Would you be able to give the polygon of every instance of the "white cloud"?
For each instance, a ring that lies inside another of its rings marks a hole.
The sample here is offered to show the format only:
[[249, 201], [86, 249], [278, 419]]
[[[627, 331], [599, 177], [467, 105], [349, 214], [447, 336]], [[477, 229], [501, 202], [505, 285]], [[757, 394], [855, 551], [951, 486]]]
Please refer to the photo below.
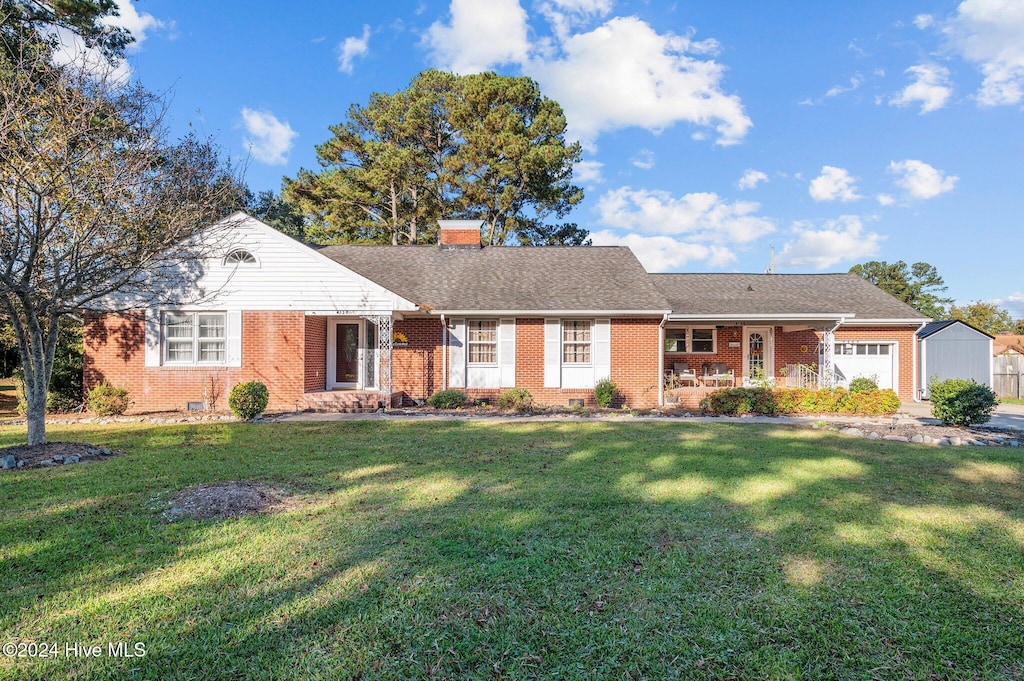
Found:
[[826, 91], [825, 96], [827, 98], [834, 97], [844, 93], [853, 91], [859, 88], [864, 83], [864, 79], [859, 73], [850, 78], [849, 85], [847, 86], [835, 86]]
[[638, 168], [646, 170], [652, 169], [655, 165], [655, 157], [654, 152], [645, 148], [637, 152], [635, 156], [630, 159], [631, 164]]
[[735, 261], [736, 257], [727, 247], [683, 242], [668, 236], [644, 236], [636, 234], [619, 234], [609, 230], [600, 230], [589, 234], [593, 244], [600, 246], [614, 245], [630, 247], [647, 270], [651, 272], [662, 272], [675, 271], [692, 261], [704, 261], [708, 266], [721, 267]]
[[578, 182], [585, 184], [596, 184], [604, 181], [601, 170], [604, 164], [598, 161], [590, 160], [583, 160], [576, 163], [573, 168], [573, 179]]
[[946, 105], [952, 93], [952, 89], [949, 85], [949, 70], [941, 65], [931, 64], [920, 64], [909, 68], [904, 72], [913, 76], [915, 80], [890, 100], [890, 105], [899, 106], [907, 106], [916, 102], [921, 102], [920, 114], [925, 114], [939, 109]]
[[917, 14], [913, 21], [914, 25], [919, 29], [924, 30], [934, 25], [935, 21], [933, 15], [927, 14]]
[[760, 182], [769, 182], [768, 175], [761, 171], [753, 169], [747, 169], [739, 180], [737, 185], [740, 190], [749, 190], [755, 188]]
[[761, 204], [749, 201], [728, 201], [714, 193], [690, 193], [677, 198], [667, 191], [639, 189], [623, 187], [606, 193], [599, 199], [597, 208], [601, 224], [631, 232], [641, 232], [665, 235], [685, 235], [693, 241], [723, 244], [749, 242], [775, 230], [771, 220], [755, 215]]
[[[131, 68], [125, 59], [120, 59], [111, 64], [99, 50], [88, 46], [78, 35], [62, 28], [55, 28], [54, 33], [59, 43], [53, 54], [53, 61], [60, 65], [74, 64], [79, 67], [98, 77], [105, 78], [115, 83], [127, 83], [131, 76]], [[139, 13], [131, 0], [116, 0], [118, 16], [109, 16], [101, 20], [104, 25], [128, 29], [135, 41], [125, 50], [130, 53], [137, 52], [148, 36], [148, 32], [154, 29], [164, 28], [167, 24], [148, 13]]]
[[370, 26], [364, 25], [361, 37], [348, 37], [338, 45], [338, 68], [340, 72], [352, 74], [354, 69], [354, 60], [358, 57], [362, 57], [368, 54], [369, 48]]
[[993, 304], [1009, 311], [1014, 319], [1024, 319], [1024, 291], [1018, 291], [1004, 298], [1000, 298], [989, 301]]
[[603, 17], [610, 13], [613, 5], [612, 0], [551, 0], [537, 4], [538, 9], [547, 20], [556, 36], [560, 40], [567, 38], [572, 28], [585, 24], [595, 17]]
[[888, 172], [896, 176], [895, 184], [907, 191], [910, 197], [917, 199], [930, 199], [952, 190], [959, 179], [957, 176], [948, 175], [928, 164], [918, 160], [909, 159], [897, 162], [891, 162], [888, 167]]
[[481, 72], [502, 64], [526, 62], [530, 51], [526, 13], [517, 0], [490, 0], [484, 3], [473, 0], [450, 0], [450, 23], [434, 22], [424, 36], [423, 42], [431, 53], [435, 64], [461, 74]]
[[248, 136], [244, 140], [245, 145], [257, 160], [272, 165], [281, 165], [287, 163], [287, 155], [293, 145], [294, 138], [298, 135], [287, 122], [281, 121], [269, 111], [259, 111], [243, 108], [241, 112], [244, 128]]
[[862, 198], [857, 192], [855, 180], [846, 169], [827, 165], [822, 167], [821, 174], [809, 184], [809, 194], [816, 201], [827, 201], [840, 200], [844, 202], [853, 201]]
[[725, 94], [720, 87], [726, 68], [712, 59], [697, 58], [716, 52], [718, 45], [714, 40], [696, 41], [690, 36], [657, 33], [650, 25], [636, 17], [615, 17], [591, 31], [570, 36], [560, 44], [558, 56], [539, 56], [524, 66], [527, 73], [537, 79], [547, 93], [565, 108], [570, 129], [569, 134], [591, 148], [597, 137], [604, 132], [635, 126], [658, 132], [680, 122], [714, 128], [718, 134], [718, 145], [731, 145], [741, 141], [752, 125], [738, 96]]
[[890, 206], [895, 203], [895, 199], [891, 194], [881, 193], [876, 196], [876, 198], [879, 204], [883, 206]]
[[1024, 96], [1024, 4], [1018, 0], [964, 0], [958, 7], [957, 14], [944, 24], [942, 29], [952, 47], [966, 59], [979, 65], [984, 78], [976, 98], [981, 106], [1011, 105], [1018, 104]]
[[796, 239], [785, 244], [779, 258], [780, 266], [789, 268], [804, 267], [820, 270], [830, 268], [843, 261], [853, 261], [877, 255], [880, 243], [885, 237], [873, 232], [865, 233], [863, 225], [859, 217], [850, 215], [844, 215], [835, 220], [827, 221], [822, 229], [815, 230], [811, 224], [805, 222], [795, 223], [792, 230], [796, 233]]

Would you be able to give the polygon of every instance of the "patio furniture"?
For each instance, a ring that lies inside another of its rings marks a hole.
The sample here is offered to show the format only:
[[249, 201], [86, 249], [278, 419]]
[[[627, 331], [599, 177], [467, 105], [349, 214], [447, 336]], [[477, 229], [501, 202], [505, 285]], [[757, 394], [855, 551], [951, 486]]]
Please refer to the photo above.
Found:
[[711, 386], [712, 384], [716, 387], [720, 387], [724, 384], [732, 388], [735, 384], [735, 379], [733, 371], [727, 367], [726, 363], [714, 363], [711, 367], [711, 372], [702, 377], [702, 381], [705, 386]]
[[682, 386], [688, 382], [693, 386], [697, 386], [697, 378], [696, 371], [690, 369], [688, 363], [684, 362], [675, 362], [673, 365], [672, 375], [676, 384]]

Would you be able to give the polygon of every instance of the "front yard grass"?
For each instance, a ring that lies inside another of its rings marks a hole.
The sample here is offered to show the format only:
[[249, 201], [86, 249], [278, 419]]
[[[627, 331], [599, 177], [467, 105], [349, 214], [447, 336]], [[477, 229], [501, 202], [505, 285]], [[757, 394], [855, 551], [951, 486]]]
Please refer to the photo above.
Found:
[[[0, 484], [0, 640], [60, 644], [57, 659], [0, 658], [0, 676], [16, 678], [134, 679], [685, 678], [1024, 678], [1024, 466], [1019, 448], [937, 448], [845, 438], [834, 433], [751, 424], [588, 422], [493, 424], [460, 421], [335, 423], [75, 426], [50, 428], [50, 438], [91, 441], [129, 454], [101, 462], [3, 473]], [[160, 516], [171, 493], [187, 486], [224, 480], [259, 480], [292, 492], [291, 505], [281, 512], [220, 520], [167, 522]], [[64, 643], [101, 644], [120, 641], [145, 644], [145, 658], [67, 658]], [[0, 446], [19, 442], [24, 430], [0, 428]]]

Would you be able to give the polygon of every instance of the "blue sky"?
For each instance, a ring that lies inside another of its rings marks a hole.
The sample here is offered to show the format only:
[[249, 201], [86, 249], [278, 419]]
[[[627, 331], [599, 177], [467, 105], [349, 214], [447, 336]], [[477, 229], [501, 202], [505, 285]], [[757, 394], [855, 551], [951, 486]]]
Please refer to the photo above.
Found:
[[869, 258], [935, 264], [957, 301], [992, 300], [1024, 318], [1020, 229], [1024, 206], [1024, 2], [1017, 0], [806, 2], [630, 2], [610, 0], [398, 0], [355, 3], [185, 2], [120, 0], [123, 22], [140, 39], [122, 68], [153, 90], [170, 90], [173, 129], [211, 133], [235, 157], [249, 157], [247, 180], [253, 189], [279, 189], [282, 176], [316, 165], [314, 146], [330, 137], [326, 126], [342, 121], [349, 104], [366, 102], [371, 91], [398, 91], [425, 67], [531, 76], [566, 109], [571, 135], [586, 148], [576, 175], [587, 196], [571, 218], [591, 231], [596, 244], [629, 244], [651, 271], [764, 271], [774, 245], [778, 272], [842, 271]]

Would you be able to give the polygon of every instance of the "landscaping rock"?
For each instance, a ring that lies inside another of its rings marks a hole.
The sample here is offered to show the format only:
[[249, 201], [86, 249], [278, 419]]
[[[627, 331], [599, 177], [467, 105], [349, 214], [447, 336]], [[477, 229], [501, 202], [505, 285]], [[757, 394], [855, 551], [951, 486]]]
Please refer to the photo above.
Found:
[[923, 443], [928, 444], [933, 444], [935, 441], [935, 439], [928, 435], [923, 436]]
[[867, 436], [868, 439], [875, 440], [880, 439], [879, 433], [875, 432], [869, 432]]
[[81, 457], [78, 455], [70, 455], [64, 459], [64, 464], [66, 465], [79, 463], [81, 461]]
[[893, 435], [887, 435], [881, 438], [888, 441], [903, 442], [908, 442], [911, 440], [905, 436]]
[[947, 446], [951, 445], [951, 441], [945, 438], [939, 438], [935, 443], [936, 445], [941, 446]]
[[16, 468], [17, 464], [15, 457], [12, 455], [7, 455], [0, 460], [0, 467], [5, 469]]
[[51, 458], [56, 462], [59, 463], [63, 463], [64, 459], [64, 457], [63, 456], [58, 454], [59, 455], [55, 455]]
[[864, 432], [857, 428], [853, 427], [849, 427], [842, 430], [839, 432], [842, 434], [855, 437], [864, 437]]
[[93, 456], [96, 456], [100, 454], [100, 450], [95, 448], [88, 448], [90, 449], [86, 449], [86, 454]]
[[58, 465], [51, 459], [46, 459], [39, 462], [40, 467], [41, 466], [48, 467]]
[[1016, 440], [1010, 440], [1009, 442], [1009, 446], [1014, 447], [1018, 447], [1020, 446], [1020, 442]]
[[915, 435], [911, 437], [909, 441], [913, 443], [922, 443], [925, 441], [925, 437], [924, 437], [920, 435]]
[[963, 439], [958, 436], [951, 436], [949, 440], [948, 444], [955, 446], [961, 446], [963, 443]]
[[104, 456], [110, 456], [112, 452], [111, 451], [110, 449], [106, 448], [102, 448], [101, 450], [100, 448], [100, 453]]

